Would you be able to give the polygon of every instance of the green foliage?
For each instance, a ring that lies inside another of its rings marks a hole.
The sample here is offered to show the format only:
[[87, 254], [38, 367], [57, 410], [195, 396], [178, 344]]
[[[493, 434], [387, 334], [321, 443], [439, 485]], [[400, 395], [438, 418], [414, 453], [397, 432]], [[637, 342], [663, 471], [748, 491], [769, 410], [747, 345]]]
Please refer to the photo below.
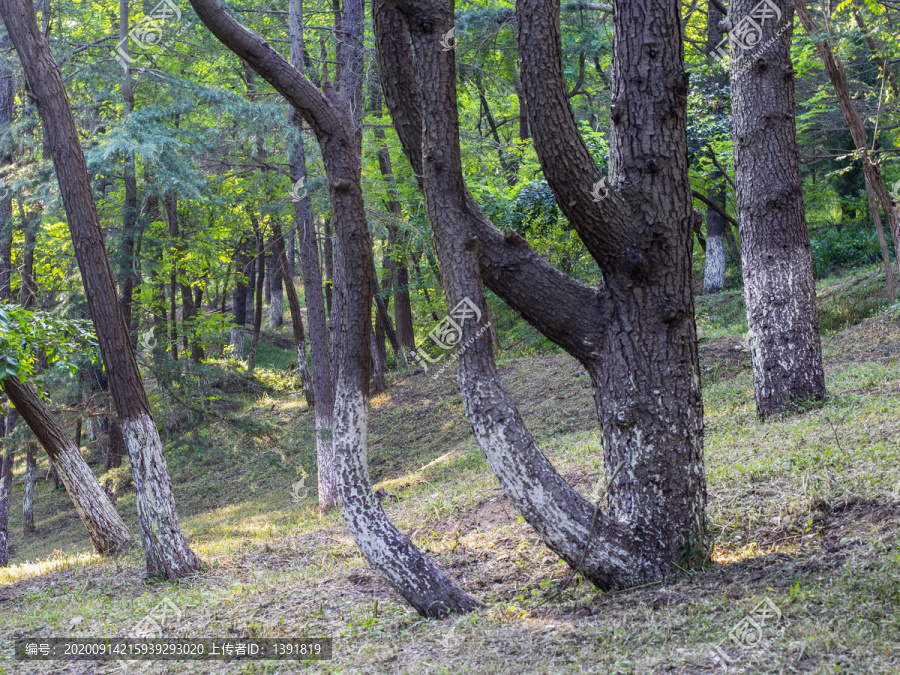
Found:
[[98, 345], [90, 321], [57, 318], [44, 311], [30, 311], [14, 305], [0, 304], [0, 380], [9, 377], [16, 377], [21, 381], [30, 381], [40, 385], [41, 380], [38, 365], [43, 357], [49, 365], [59, 365], [67, 368], [73, 377], [78, 369], [80, 360], [86, 355], [94, 361], [99, 359]]
[[[821, 279], [841, 267], [859, 267], [879, 262], [881, 258], [879, 243], [873, 225], [844, 227], [839, 230], [834, 228], [822, 227], [811, 233], [810, 239], [812, 250], [813, 273], [815, 278]], [[893, 247], [889, 241], [889, 250], [893, 252]]]

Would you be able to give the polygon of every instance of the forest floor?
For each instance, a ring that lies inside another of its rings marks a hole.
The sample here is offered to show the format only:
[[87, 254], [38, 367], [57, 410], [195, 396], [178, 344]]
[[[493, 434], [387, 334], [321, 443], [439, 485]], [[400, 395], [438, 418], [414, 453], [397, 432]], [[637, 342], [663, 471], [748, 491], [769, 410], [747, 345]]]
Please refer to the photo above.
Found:
[[[167, 454], [183, 526], [208, 567], [199, 575], [171, 585], [143, 581], [143, 557], [136, 551], [112, 561], [92, 555], [86, 534], [64, 493], [39, 481], [36, 499], [37, 534], [24, 540], [21, 534], [21, 461], [18, 465], [10, 528], [15, 552], [10, 567], [0, 571], [0, 673], [564, 673], [713, 673], [723, 670], [709, 655], [744, 618], [758, 616], [760, 602], [770, 609], [757, 646], [730, 650], [732, 673], [900, 673], [900, 305], [859, 320], [859, 287], [879, 283], [873, 272], [820, 284], [820, 296], [835, 325], [823, 338], [829, 396], [827, 402], [764, 424], [755, 418], [748, 352], [743, 344], [739, 290], [698, 298], [706, 430], [705, 450], [713, 557], [708, 566], [647, 587], [603, 595], [577, 579], [560, 594], [569, 569], [541, 543], [508, 501], [474, 443], [452, 373], [407, 373], [391, 378], [389, 392], [371, 400], [370, 451], [371, 478], [393, 496], [383, 502], [391, 519], [487, 609], [441, 621], [419, 619], [361, 558], [338, 514], [318, 515], [313, 491], [297, 485], [303, 474], [315, 485], [310, 412], [290, 386], [233, 394], [245, 427], [211, 416], [188, 432], [168, 434]], [[170, 637], [333, 637], [334, 658], [325, 662], [50, 662], [27, 664], [11, 660], [13, 640], [26, 636], [124, 636], [165, 599], [173, 603], [162, 627]], [[564, 476], [587, 496], [602, 492], [602, 458], [589, 381], [574, 359], [558, 354], [501, 361], [501, 374], [535, 436]], [[269, 334], [259, 378], [275, 381], [291, 355]], [[117, 506], [134, 534], [138, 532], [133, 492], [121, 495]], [[191, 424], [173, 412], [162, 421], [167, 429]]]

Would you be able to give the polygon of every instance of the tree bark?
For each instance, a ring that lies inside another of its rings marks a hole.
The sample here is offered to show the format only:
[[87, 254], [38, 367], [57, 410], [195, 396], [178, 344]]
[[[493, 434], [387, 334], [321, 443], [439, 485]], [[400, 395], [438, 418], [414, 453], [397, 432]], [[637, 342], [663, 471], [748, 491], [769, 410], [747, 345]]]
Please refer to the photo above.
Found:
[[[325, 299], [322, 287], [322, 275], [316, 230], [309, 196], [305, 191], [302, 198], [294, 203], [294, 224], [299, 240], [300, 267], [306, 301], [312, 369], [311, 376], [316, 433], [319, 510], [325, 514], [339, 506], [332, 432], [334, 393]], [[304, 25], [302, 0], [288, 0], [289, 19], [290, 63], [299, 72], [304, 72]], [[292, 106], [289, 114], [291, 123], [298, 128], [298, 141], [289, 159], [289, 172], [292, 185], [307, 178], [307, 172], [301, 112]]]
[[[272, 250], [271, 257], [272, 255], [271, 266], [267, 271], [270, 281], [269, 327], [273, 328], [277, 328], [284, 325], [284, 297], [282, 287], [282, 282], [285, 278], [290, 284], [290, 276], [284, 274], [277, 252], [275, 251], [276, 245], [273, 238], [270, 242]], [[281, 242], [282, 249], [284, 244], [282, 237]]]
[[109, 376], [110, 388], [122, 425], [125, 444], [130, 456], [148, 575], [174, 579], [195, 572], [202, 563], [189, 546], [178, 523], [172, 490], [161, 443], [129, 338], [128, 329], [116, 291], [115, 279], [106, 250], [76, 125], [68, 103], [60, 72], [46, 40], [37, 26], [32, 5], [25, 0], [0, 0], [0, 12], [18, 53], [43, 123], [47, 145], [52, 156], [92, 319], [99, 339], [101, 353]]
[[[704, 292], [711, 293], [722, 291], [725, 287], [726, 256], [724, 238], [726, 230], [729, 226], [722, 214], [726, 207], [726, 190], [724, 174], [717, 169], [712, 178], [713, 185], [708, 189], [707, 198], [720, 209], [706, 208], [706, 236], [704, 286]], [[719, 25], [725, 17], [714, 4], [709, 3], [707, 15], [707, 32], [706, 51], [708, 55], [713, 54], [724, 35]], [[727, 78], [713, 61], [714, 57], [710, 56], [706, 62], [712, 66], [713, 82], [722, 86]]]
[[338, 493], [343, 513], [352, 535], [364, 556], [422, 616], [443, 616], [449, 613], [470, 611], [482, 605], [461, 590], [394, 526], [387, 517], [371, 487], [366, 460], [366, 442], [369, 365], [368, 337], [371, 330], [371, 310], [374, 266], [361, 189], [361, 164], [356, 141], [348, 117], [255, 33], [247, 30], [226, 13], [216, 0], [190, 0], [197, 14], [214, 35], [271, 83], [297, 110], [311, 126], [320, 142], [334, 221], [339, 239], [338, 256], [344, 270], [355, 270], [356, 274], [347, 274], [338, 287], [342, 297], [341, 356], [335, 396], [333, 437]]
[[[137, 334], [131, 331], [133, 298], [135, 287], [135, 244], [138, 216], [138, 199], [134, 152], [126, 152], [124, 159], [124, 172], [125, 202], [122, 217], [123, 231], [120, 271], [119, 276], [122, 290], [121, 303], [126, 324], [129, 328], [130, 340], [134, 347], [137, 343]], [[123, 118], [127, 119], [135, 107], [131, 76], [131, 70], [127, 68], [122, 75], [120, 89], [123, 99]], [[119, 0], [119, 41], [124, 50], [128, 55], [129, 9], [128, 0]]]
[[[738, 58], [736, 45], [732, 42], [731, 72], [734, 155], [744, 286], [757, 412], [762, 419], [792, 409], [799, 401], [823, 398], [826, 394], [811, 257], [799, 171], [799, 153], [796, 139], [793, 70], [790, 55], [793, 12], [789, 0], [774, 0], [782, 15], [779, 21], [771, 18], [762, 27], [761, 45], [772, 41], [771, 47]], [[749, 15], [759, 0], [734, 0], [729, 6], [729, 19], [733, 25]]]
[[[481, 448], [512, 500], [549, 546], [600, 587], [626, 586], [661, 578], [674, 571], [676, 563], [705, 553], [705, 487], [702, 458], [702, 410], [690, 276], [691, 204], [686, 169], [686, 84], [677, 7], [661, 1], [638, 7], [618, 5], [615, 16], [613, 125], [610, 182], [614, 189], [597, 203], [591, 193], [601, 177], [578, 133], [570, 108], [562, 67], [558, 4], [538, 1], [518, 3], [519, 51], [531, 131], [543, 170], [560, 206], [602, 268], [605, 284], [593, 290], [571, 281], [539, 259], [521, 238], [510, 232], [505, 239], [490, 225], [466, 190], [461, 175], [452, 52], [440, 52], [439, 38], [451, 25], [449, 2], [438, 8], [411, 1], [399, 3], [409, 28], [397, 23], [397, 15], [384, 1], [375, 4], [376, 45], [389, 107], [414, 172], [423, 179], [436, 248], [442, 265], [448, 309], [465, 299], [482, 302], [466, 258], [474, 253], [454, 224], [461, 223], [478, 237], [477, 253], [487, 284], [533, 325], [579, 358], [592, 376], [609, 478], [609, 515], [594, 516], [594, 508], [566, 484], [536, 446], [497, 378], [486, 336], [459, 340], [468, 346], [460, 355], [460, 378], [464, 404]], [[415, 101], [409, 81], [416, 66], [422, 101]], [[653, 26], [650, 60], [639, 45]], [[417, 59], [412, 63], [407, 30], [411, 31]], [[425, 137], [415, 136], [424, 109]]]
[[263, 306], [263, 284], [266, 272], [266, 249], [264, 236], [260, 230], [259, 224], [255, 214], [250, 214], [257, 246], [257, 268], [254, 315], [251, 341], [247, 367], [249, 373], [253, 373], [256, 365], [257, 351], [262, 322]]
[[24, 243], [19, 304], [26, 309], [33, 304], [37, 286], [34, 269], [37, 235], [40, 223], [40, 215], [35, 215], [30, 218], [26, 218]]
[[20, 383], [15, 377], [3, 379], [3, 389], [47, 453], [51, 464], [62, 481], [79, 516], [86, 528], [96, 552], [102, 555], [114, 555], [125, 551], [132, 542], [130, 534], [93, 473], [84, 460], [81, 454], [47, 406], [43, 403], [30, 385]]
[[[13, 220], [11, 189], [5, 186], [0, 191], [0, 300], [11, 300]], [[16, 85], [16, 77], [12, 69], [0, 66], [0, 131], [5, 133], [12, 123], [14, 118]], [[13, 165], [14, 159], [11, 154], [7, 153], [0, 157], [0, 164], [5, 172]], [[5, 35], [0, 38], [0, 47], [7, 50], [9, 46], [9, 36]]]
[[0, 466], [0, 568], [9, 566], [9, 519], [12, 484], [12, 473], [15, 455], [15, 449], [13, 445], [9, 444]]
[[35, 533], [34, 516], [34, 493], [36, 478], [36, 467], [35, 448], [34, 444], [28, 443], [26, 450], [26, 470], [23, 503], [23, 533], [26, 535]]

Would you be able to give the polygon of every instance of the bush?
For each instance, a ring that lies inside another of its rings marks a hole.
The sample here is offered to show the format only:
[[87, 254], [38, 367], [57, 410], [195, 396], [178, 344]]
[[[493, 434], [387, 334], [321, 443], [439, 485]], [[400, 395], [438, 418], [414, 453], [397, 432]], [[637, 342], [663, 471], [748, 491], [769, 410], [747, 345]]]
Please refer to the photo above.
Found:
[[[818, 279], [827, 276], [840, 267], [857, 267], [869, 265], [879, 262], [881, 258], [879, 243], [873, 225], [870, 223], [866, 225], [844, 227], [839, 231], [832, 228], [821, 228], [810, 233], [814, 277]], [[889, 239], [889, 250], [894, 250]]]

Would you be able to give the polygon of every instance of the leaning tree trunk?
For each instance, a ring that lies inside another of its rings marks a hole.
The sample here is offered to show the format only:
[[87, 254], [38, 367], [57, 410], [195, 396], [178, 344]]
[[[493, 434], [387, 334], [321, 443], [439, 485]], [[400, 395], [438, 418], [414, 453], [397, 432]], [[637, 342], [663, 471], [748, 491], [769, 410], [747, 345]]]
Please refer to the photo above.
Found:
[[[624, 586], [662, 578], [693, 557], [705, 554], [705, 485], [702, 454], [702, 410], [691, 285], [690, 237], [693, 218], [686, 169], [686, 85], [677, 6], [661, 1], [641, 6], [617, 5], [615, 18], [613, 126], [609, 193], [598, 202], [593, 196], [601, 176], [577, 130], [568, 102], [559, 34], [559, 6], [552, 2], [531, 1], [518, 4], [519, 48], [530, 126], [544, 172], [559, 204], [602, 269], [606, 284], [595, 290], [571, 281], [539, 259], [521, 238], [510, 232], [505, 239], [486, 219], [467, 191], [461, 177], [452, 54], [432, 48], [449, 28], [453, 10], [448, 3], [427, 13], [421, 7], [401, 2], [416, 49], [417, 62], [413, 66], [406, 27], [386, 2], [375, 3], [376, 42], [382, 77], [395, 126], [416, 176], [422, 176], [442, 265], [451, 312], [464, 300], [481, 303], [466, 257], [476, 252], [485, 280], [530, 323], [579, 359], [592, 376], [609, 480], [609, 515], [599, 514], [562, 479], [535, 444], [497, 378], [489, 348], [463, 330], [460, 377], [467, 413], [482, 449], [510, 497], [550, 547], [599, 586]], [[466, 247], [454, 227], [455, 219], [464, 223], [479, 241]], [[654, 37], [650, 62], [638, 44], [651, 32]], [[417, 66], [422, 101], [413, 100], [411, 79]], [[424, 113], [425, 138], [416, 136]]]
[[126, 550], [132, 540], [121, 518], [109, 500], [96, 477], [62, 427], [31, 386], [22, 384], [11, 376], [3, 381], [4, 390], [47, 453], [51, 464], [62, 481], [90, 537], [95, 550], [102, 555], [120, 553]]
[[43, 123], [47, 145], [52, 156], [92, 319], [99, 339], [100, 349], [109, 377], [111, 393], [121, 421], [125, 445], [129, 455], [136, 492], [137, 507], [148, 574], [153, 577], [176, 578], [198, 571], [202, 563], [188, 544], [179, 525], [171, 483], [162, 449], [162, 445], [129, 338], [128, 329], [116, 291], [115, 278], [108, 257], [77, 129], [67, 98], [60, 72], [47, 42], [37, 26], [32, 5], [26, 0], [0, 0], [0, 12], [19, 55]]
[[10, 444], [0, 464], [0, 567], [8, 567], [9, 559], [9, 520], [12, 484], [12, 473], [15, 453], [14, 446]]
[[337, 289], [342, 299], [342, 313], [339, 369], [335, 396], [333, 437], [338, 495], [350, 531], [363, 555], [420, 614], [432, 617], [477, 609], [481, 604], [461, 590], [391, 523], [372, 489], [366, 461], [369, 363], [368, 338], [371, 328], [371, 306], [374, 287], [372, 247], [367, 225], [361, 187], [361, 163], [354, 134], [346, 114], [256, 34], [246, 29], [223, 10], [216, 0], [190, 0], [197, 14], [214, 35], [271, 83], [303, 116], [313, 129], [320, 142], [334, 221], [339, 240], [338, 257], [344, 270], [358, 272], [346, 275]]
[[28, 443], [26, 450], [26, 470], [23, 503], [23, 533], [27, 535], [35, 532], [34, 517], [34, 494], [36, 479], [36, 465], [35, 448], [34, 444]]
[[[781, 13], [780, 20], [770, 19], [762, 26], [761, 45], [773, 42], [769, 48], [739, 55], [740, 48], [732, 39], [731, 68], [734, 157], [741, 242], [742, 268], [757, 412], [762, 419], [786, 411], [805, 400], [823, 398], [826, 392], [810, 248], [799, 171], [799, 153], [796, 138], [793, 69], [790, 56], [793, 14], [790, 0], [773, 0]], [[729, 5], [729, 21], [735, 26], [756, 8], [758, 0], [736, 0]]]

